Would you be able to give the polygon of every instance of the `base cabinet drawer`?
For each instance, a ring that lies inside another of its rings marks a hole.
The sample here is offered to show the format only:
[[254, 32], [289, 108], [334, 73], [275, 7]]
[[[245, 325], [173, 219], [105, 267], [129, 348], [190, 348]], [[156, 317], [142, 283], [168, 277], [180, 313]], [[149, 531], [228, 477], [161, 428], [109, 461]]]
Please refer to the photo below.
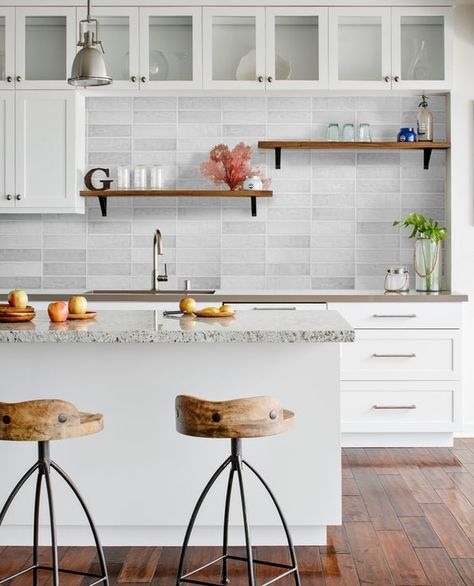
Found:
[[459, 378], [459, 334], [458, 330], [420, 331], [386, 330], [368, 331], [357, 330], [355, 343], [342, 345], [341, 360], [342, 380], [449, 380]]
[[411, 302], [382, 302], [378, 303], [329, 303], [328, 309], [338, 310], [344, 318], [355, 328], [368, 329], [415, 329], [419, 328], [434, 329], [441, 329], [445, 328], [456, 329], [461, 328], [462, 314], [462, 308], [461, 303]]
[[386, 383], [375, 384], [371, 387], [366, 386], [365, 390], [344, 390], [341, 397], [342, 431], [347, 432], [371, 431], [375, 432], [424, 431], [450, 431], [454, 429], [455, 419], [455, 407], [456, 385], [439, 384], [434, 386], [425, 384], [421, 385], [414, 381], [413, 385], [407, 382], [405, 386], [397, 386], [392, 384], [392, 389], [387, 389]]

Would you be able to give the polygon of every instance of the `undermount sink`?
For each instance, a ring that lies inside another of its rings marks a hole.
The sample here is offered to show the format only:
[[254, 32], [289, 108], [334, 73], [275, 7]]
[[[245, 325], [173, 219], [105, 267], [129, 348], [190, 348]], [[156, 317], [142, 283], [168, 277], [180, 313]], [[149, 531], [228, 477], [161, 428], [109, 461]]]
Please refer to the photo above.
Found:
[[214, 290], [198, 289], [183, 290], [185, 289], [166, 289], [155, 291], [150, 289], [144, 290], [120, 290], [95, 290], [87, 291], [86, 294], [115, 295], [138, 295], [136, 296], [151, 295], [178, 294], [188, 295], [209, 294], [213, 294], [217, 291]]

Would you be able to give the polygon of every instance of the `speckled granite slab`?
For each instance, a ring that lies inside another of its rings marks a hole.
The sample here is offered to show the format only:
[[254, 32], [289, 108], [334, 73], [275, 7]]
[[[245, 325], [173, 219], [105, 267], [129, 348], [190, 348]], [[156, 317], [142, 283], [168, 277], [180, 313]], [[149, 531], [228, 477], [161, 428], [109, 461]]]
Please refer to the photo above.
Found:
[[350, 342], [354, 340], [354, 329], [335, 311], [284, 311], [278, 310], [261, 312], [245, 311], [237, 312], [233, 318], [195, 318], [191, 316], [174, 316], [164, 317], [162, 311], [104, 311], [98, 314], [96, 320], [88, 321], [72, 321], [56, 324], [50, 322], [46, 312], [40, 312], [32, 322], [15, 324], [0, 324], [0, 342], [101, 343], [284, 343], [303, 342], [307, 343]]

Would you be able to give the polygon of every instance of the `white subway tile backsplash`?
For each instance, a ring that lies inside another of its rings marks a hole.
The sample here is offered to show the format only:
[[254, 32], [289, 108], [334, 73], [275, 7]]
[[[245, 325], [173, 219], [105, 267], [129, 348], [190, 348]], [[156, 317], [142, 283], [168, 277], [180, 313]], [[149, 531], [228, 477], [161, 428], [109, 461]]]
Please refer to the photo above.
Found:
[[[401, 262], [411, 266], [413, 242], [393, 227], [391, 222], [415, 210], [444, 222], [446, 178], [446, 153], [433, 152], [429, 171], [422, 168], [422, 152], [283, 150], [281, 170], [274, 169], [274, 152], [257, 148], [258, 139], [325, 139], [328, 123], [370, 123], [373, 138], [394, 139], [401, 125], [414, 125], [419, 98], [394, 96], [192, 96], [89, 97], [87, 101], [88, 119], [88, 166], [109, 166], [113, 180], [117, 178], [117, 165], [162, 165], [165, 188], [189, 189], [215, 187], [199, 173], [199, 165], [209, 157], [209, 149], [222, 141], [232, 147], [241, 141], [253, 146], [253, 167], [260, 166], [272, 180], [273, 198], [258, 200], [258, 217], [251, 217], [248, 198], [189, 197], [110, 199], [108, 217], [103, 219], [96, 199], [87, 202], [85, 216], [57, 214], [0, 216], [0, 286], [80, 290], [87, 288], [146, 288], [150, 286], [153, 234], [158, 227], [163, 234], [165, 253], [160, 260], [167, 263], [170, 277], [163, 289], [181, 287], [185, 278], [192, 278], [192, 287], [251, 290], [380, 288], [387, 266]], [[446, 100], [443, 95], [430, 98], [436, 138], [446, 136]]]

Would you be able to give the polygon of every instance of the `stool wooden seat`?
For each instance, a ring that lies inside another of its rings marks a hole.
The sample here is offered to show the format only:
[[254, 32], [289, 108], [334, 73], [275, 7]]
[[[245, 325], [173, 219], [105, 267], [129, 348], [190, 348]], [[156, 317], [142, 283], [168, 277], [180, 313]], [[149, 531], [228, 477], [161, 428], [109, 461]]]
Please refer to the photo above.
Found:
[[[109, 584], [104, 554], [97, 531], [90, 513], [81, 495], [69, 476], [50, 458], [50, 441], [85, 436], [97, 433], [103, 429], [103, 415], [79, 412], [73, 404], [62, 400], [52, 399], [50, 400], [37, 400], [15, 403], [0, 403], [0, 440], [13, 441], [35, 441], [38, 445], [38, 458], [31, 468], [25, 473], [13, 489], [0, 512], [0, 527], [15, 498], [28, 479], [36, 472], [37, 476], [34, 507], [32, 563], [26, 568], [6, 578], [0, 578], [0, 585], [30, 571], [33, 575], [33, 585], [38, 586], [38, 572], [43, 569], [52, 572], [52, 586], [60, 586], [60, 572], [94, 579], [94, 586], [101, 583], [105, 586]], [[94, 541], [100, 567], [100, 573], [62, 569], [59, 565], [56, 522], [51, 476], [52, 471], [58, 474], [70, 488], [81, 506], [90, 527]], [[46, 488], [51, 537], [51, 565], [42, 565], [39, 560], [39, 537], [41, 494], [43, 483]]]
[[210, 401], [191, 396], [181, 395], [176, 398], [176, 429], [181, 434], [198, 437], [217, 438], [254, 438], [275, 435], [286, 432], [292, 427], [294, 419], [294, 412], [283, 409], [279, 401], [271, 396], [262, 396], [222, 401]]
[[[210, 438], [227, 438], [231, 440], [231, 454], [219, 467], [207, 483], [196, 503], [186, 530], [181, 552], [177, 576], [177, 586], [184, 583], [199, 584], [203, 586], [216, 586], [216, 581], [208, 581], [202, 578], [196, 579], [195, 574], [215, 564], [221, 564], [221, 584], [229, 583], [228, 560], [245, 562], [247, 566], [248, 586], [256, 586], [255, 564], [279, 569], [281, 573], [262, 586], [293, 576], [295, 586], [302, 586], [295, 551], [289, 529], [281, 509], [269, 486], [260, 474], [242, 456], [242, 439], [276, 435], [287, 431], [292, 427], [295, 417], [294, 412], [283, 409], [279, 401], [271, 396], [262, 396], [222, 401], [210, 401], [191, 396], [179, 395], [175, 399], [176, 415], [176, 428], [179, 433], [190, 436]], [[286, 536], [291, 563], [255, 559], [253, 556], [247, 512], [243, 472], [246, 468], [256, 477], [267, 493], [276, 509]], [[223, 530], [222, 555], [197, 569], [184, 571], [186, 556], [192, 532], [199, 512], [210, 490], [220, 476], [229, 466], [229, 470], [223, 519]], [[234, 476], [237, 476], [241, 505], [244, 530], [246, 556], [237, 556], [229, 553], [228, 541], [230, 508]]]
[[48, 441], [80, 437], [97, 433], [103, 429], [103, 415], [79, 412], [73, 404], [65, 401], [53, 399], [54, 400], [37, 400], [15, 403], [0, 403], [0, 440], [15, 441]]

